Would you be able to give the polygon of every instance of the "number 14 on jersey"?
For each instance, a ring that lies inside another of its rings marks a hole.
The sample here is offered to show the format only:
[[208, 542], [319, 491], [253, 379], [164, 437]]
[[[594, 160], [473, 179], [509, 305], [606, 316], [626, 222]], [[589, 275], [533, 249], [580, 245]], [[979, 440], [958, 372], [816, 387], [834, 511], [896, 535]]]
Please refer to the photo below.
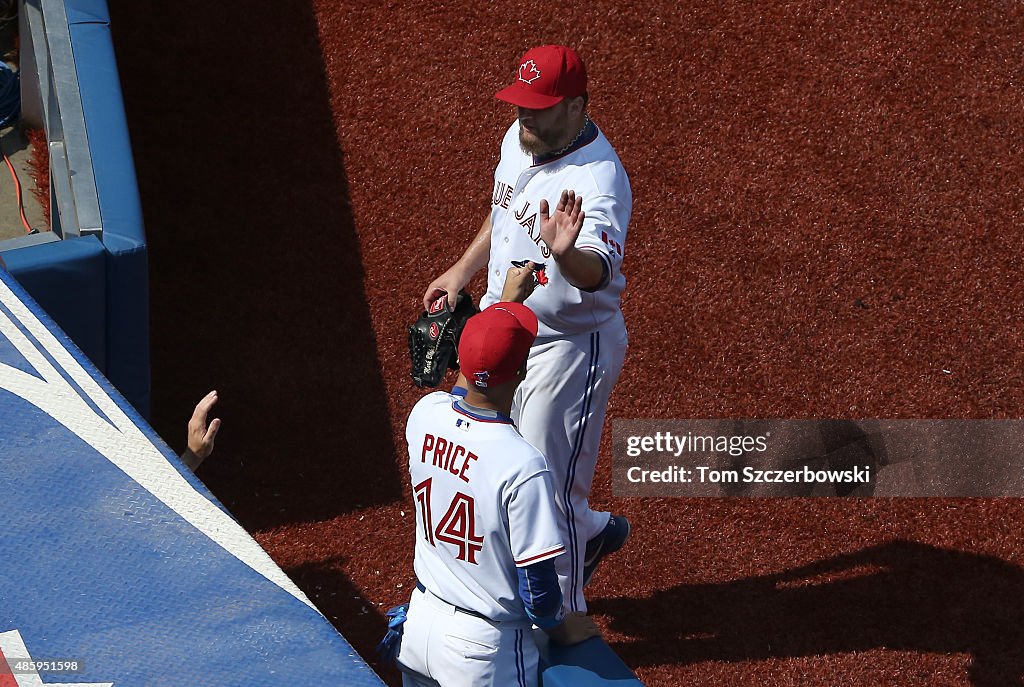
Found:
[[423, 534], [429, 544], [436, 547], [438, 541], [452, 545], [457, 548], [456, 558], [477, 565], [476, 553], [482, 551], [484, 538], [475, 532], [475, 505], [473, 497], [462, 492], [456, 492], [444, 516], [435, 529], [433, 525], [430, 503], [432, 477], [414, 486], [414, 496], [419, 509], [424, 530]]

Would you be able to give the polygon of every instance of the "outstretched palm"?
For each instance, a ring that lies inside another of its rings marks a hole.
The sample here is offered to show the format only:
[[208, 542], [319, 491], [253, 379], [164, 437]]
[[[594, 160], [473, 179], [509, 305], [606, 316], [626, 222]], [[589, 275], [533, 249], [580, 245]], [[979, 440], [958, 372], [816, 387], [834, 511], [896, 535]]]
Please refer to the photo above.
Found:
[[583, 198], [571, 190], [563, 190], [553, 214], [549, 216], [549, 205], [547, 200], [540, 200], [540, 228], [541, 238], [555, 256], [560, 256], [573, 247], [581, 231], [585, 217], [582, 207]]

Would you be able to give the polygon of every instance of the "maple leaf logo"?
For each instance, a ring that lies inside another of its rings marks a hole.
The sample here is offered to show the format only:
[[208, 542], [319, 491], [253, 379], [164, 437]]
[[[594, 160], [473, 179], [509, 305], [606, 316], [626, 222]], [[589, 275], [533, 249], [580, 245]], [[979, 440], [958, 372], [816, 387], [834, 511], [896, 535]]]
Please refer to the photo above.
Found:
[[529, 84], [540, 78], [541, 74], [534, 61], [531, 59], [520, 65], [518, 79], [523, 82]]

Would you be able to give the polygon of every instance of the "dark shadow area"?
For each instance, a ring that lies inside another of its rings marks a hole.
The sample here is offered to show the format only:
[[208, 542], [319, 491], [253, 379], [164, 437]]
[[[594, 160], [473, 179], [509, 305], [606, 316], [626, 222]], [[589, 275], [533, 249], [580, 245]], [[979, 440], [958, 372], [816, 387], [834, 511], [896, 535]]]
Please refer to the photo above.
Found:
[[723, 496], [844, 496], [865, 497], [874, 495], [880, 472], [890, 461], [885, 443], [874, 420], [861, 421], [830, 419], [797, 421], [789, 420], [735, 420], [720, 420], [722, 430], [730, 436], [751, 436], [760, 435], [771, 438], [767, 454], [752, 449], [739, 455], [724, 457], [725, 463], [717, 467], [742, 474], [744, 468], [763, 470], [802, 470], [805, 466], [812, 471], [849, 471], [860, 468], [869, 479], [865, 482], [843, 482], [839, 481], [752, 483], [741, 480], [733, 482], [723, 481], [718, 486]]
[[[860, 422], [845, 420], [820, 420], [819, 425], [819, 432], [825, 451], [828, 468], [832, 470], [843, 471], [866, 466], [870, 469], [870, 474], [875, 476], [870, 483], [862, 486], [846, 483], [837, 483], [833, 485], [837, 496], [870, 496], [874, 494], [877, 477], [880, 468], [889, 462], [884, 442], [880, 439], [875, 440]], [[869, 420], [873, 430], [875, 423]]]
[[613, 628], [638, 640], [612, 646], [629, 666], [724, 661], [737, 662], [769, 658], [809, 656], [883, 648], [934, 653], [968, 653], [973, 657], [969, 672], [972, 685], [991, 687], [1019, 684], [1024, 671], [1024, 647], [1019, 638], [1024, 621], [1024, 570], [995, 557], [942, 549], [909, 541], [895, 541], [780, 573], [719, 584], [677, 586], [643, 599], [626, 598], [596, 601], [591, 604], [594, 612], [611, 616]]
[[251, 4], [237, 1], [213, 3], [110, 0], [110, 12], [143, 203], [150, 254], [153, 425], [178, 450], [183, 449], [186, 422], [195, 404], [211, 388], [222, 397], [214, 415], [224, 419], [215, 457], [204, 466], [201, 477], [249, 530], [326, 518], [354, 508], [400, 497], [399, 475], [371, 319], [364, 292], [360, 248], [352, 218], [343, 155], [338, 145], [315, 19], [309, 0]]
[[379, 607], [363, 598], [343, 572], [343, 559], [338, 558], [304, 564], [285, 571], [307, 595], [324, 615], [346, 638], [376, 673], [390, 685], [401, 685], [401, 673], [392, 665], [383, 665], [376, 655], [376, 644], [388, 629], [384, 613], [389, 609]]

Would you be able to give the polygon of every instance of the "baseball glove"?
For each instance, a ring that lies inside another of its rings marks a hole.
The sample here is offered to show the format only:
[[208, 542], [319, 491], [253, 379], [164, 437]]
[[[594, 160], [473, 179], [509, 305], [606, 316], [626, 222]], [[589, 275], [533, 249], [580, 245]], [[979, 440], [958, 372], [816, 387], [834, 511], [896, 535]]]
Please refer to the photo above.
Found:
[[429, 311], [424, 311], [408, 331], [409, 348], [411, 360], [411, 375], [415, 384], [420, 387], [435, 387], [439, 385], [447, 369], [458, 369], [457, 345], [466, 321], [479, 312], [473, 303], [473, 299], [465, 290], [458, 295], [454, 312], [448, 308], [448, 296], [443, 296], [434, 302]]

